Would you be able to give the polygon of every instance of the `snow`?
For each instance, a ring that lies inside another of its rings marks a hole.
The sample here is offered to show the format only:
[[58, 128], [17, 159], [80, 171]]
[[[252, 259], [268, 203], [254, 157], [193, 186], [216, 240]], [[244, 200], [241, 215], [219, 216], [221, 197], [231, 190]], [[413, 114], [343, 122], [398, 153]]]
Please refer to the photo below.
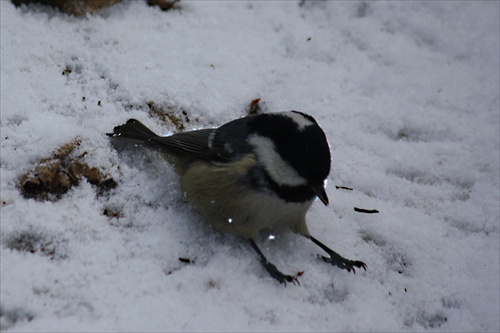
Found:
[[[500, 331], [499, 142], [500, 3], [496, 1], [424, 2], [269, 2], [181, 2], [182, 10], [163, 12], [140, 1], [125, 2], [80, 20], [40, 6], [15, 8], [9, 1], [1, 1], [1, 319], [1, 329], [13, 331]], [[169, 123], [147, 115], [147, 102], [188, 112], [187, 129], [213, 127], [244, 115], [248, 104], [257, 97], [269, 112], [295, 109], [314, 115], [324, 130], [332, 147], [332, 167], [328, 185], [329, 207], [315, 201], [307, 216], [310, 232], [345, 257], [366, 261], [369, 270], [349, 273], [325, 264], [317, 256], [322, 251], [304, 238], [289, 233], [259, 244], [270, 260], [288, 274], [304, 271], [299, 286], [281, 286], [264, 271], [252, 249], [238, 238], [213, 231], [182, 198], [174, 172], [158, 155], [147, 152], [117, 152], [104, 134], [131, 117], [139, 119], [160, 134], [177, 130]], [[79, 136], [82, 142], [76, 153], [88, 152], [83, 160], [116, 180], [119, 187], [100, 197], [86, 180], [54, 202], [24, 198], [19, 189], [19, 179], [60, 146]], [[6, 245], [24, 232], [34, 235], [56, 254], [13, 250]], [[108, 206], [122, 213], [113, 219], [102, 213]], [[360, 214], [353, 207], [379, 210], [380, 214]], [[336, 189], [335, 185], [352, 187], [352, 191]], [[188, 258], [193, 262], [184, 264], [178, 258]]]

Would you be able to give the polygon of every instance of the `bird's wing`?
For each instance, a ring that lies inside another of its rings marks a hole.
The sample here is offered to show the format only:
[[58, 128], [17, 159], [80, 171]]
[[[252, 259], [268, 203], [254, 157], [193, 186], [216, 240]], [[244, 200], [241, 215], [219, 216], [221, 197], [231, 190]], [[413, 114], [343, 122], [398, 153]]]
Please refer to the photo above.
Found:
[[238, 120], [228, 123], [218, 128], [213, 128], [189, 131], [175, 134], [168, 136], [159, 136], [150, 130], [138, 120], [130, 119], [125, 124], [115, 127], [112, 133], [106, 134], [116, 140], [137, 144], [156, 149], [168, 154], [180, 156], [188, 156], [213, 162], [229, 162], [239, 154], [249, 153], [251, 149], [246, 141], [246, 135], [247, 131], [245, 122]]
[[183, 132], [164, 137], [155, 137], [152, 141], [156, 143], [160, 149], [176, 154], [187, 154], [204, 160], [222, 162], [229, 161], [234, 155], [227, 147], [226, 143], [218, 135], [217, 129], [205, 129]]

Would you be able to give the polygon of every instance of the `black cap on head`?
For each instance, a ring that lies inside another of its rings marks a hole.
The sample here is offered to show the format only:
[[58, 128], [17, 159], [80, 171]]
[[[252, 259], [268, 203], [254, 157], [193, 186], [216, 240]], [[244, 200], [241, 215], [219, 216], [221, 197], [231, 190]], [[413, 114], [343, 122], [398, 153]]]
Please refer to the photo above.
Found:
[[270, 138], [274, 142], [276, 149], [280, 156], [294, 168], [300, 176], [306, 179], [310, 185], [317, 186], [322, 184], [329, 174], [331, 165], [330, 149], [325, 135], [323, 131], [312, 116], [296, 111], [261, 115], [261, 117], [256, 117], [253, 128], [257, 134]]

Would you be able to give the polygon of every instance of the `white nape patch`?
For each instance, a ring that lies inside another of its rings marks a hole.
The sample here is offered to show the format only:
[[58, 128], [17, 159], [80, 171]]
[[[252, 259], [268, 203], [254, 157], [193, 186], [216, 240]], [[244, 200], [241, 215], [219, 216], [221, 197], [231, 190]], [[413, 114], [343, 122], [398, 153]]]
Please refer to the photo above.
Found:
[[268, 138], [257, 135], [252, 135], [247, 141], [253, 146], [258, 159], [264, 166], [271, 178], [279, 185], [298, 186], [307, 184], [307, 180], [300, 176], [295, 169], [284, 160], [281, 157], [276, 150], [274, 143]]
[[297, 128], [301, 131], [305, 129], [305, 128], [309, 126], [314, 125], [314, 122], [313, 122], [300, 113], [294, 112], [283, 112], [282, 115], [290, 118], [297, 124]]
[[208, 140], [208, 144], [207, 145], [209, 149], [212, 149], [213, 147], [213, 140], [214, 140], [216, 135], [216, 131], [215, 130], [213, 131], [209, 134]]

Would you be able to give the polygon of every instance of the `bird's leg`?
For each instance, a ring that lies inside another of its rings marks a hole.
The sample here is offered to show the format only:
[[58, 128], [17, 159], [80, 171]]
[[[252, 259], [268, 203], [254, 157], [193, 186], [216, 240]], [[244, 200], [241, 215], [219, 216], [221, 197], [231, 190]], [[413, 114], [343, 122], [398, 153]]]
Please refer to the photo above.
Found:
[[336, 252], [329, 248], [325, 245], [312, 236], [307, 236], [310, 240], [321, 248], [328, 254], [328, 257], [322, 256], [324, 261], [345, 270], [349, 272], [352, 270], [355, 274], [355, 267], [362, 268], [366, 271], [367, 266], [364, 262], [360, 261], [355, 261], [347, 259], [343, 257]]
[[281, 272], [277, 269], [275, 265], [268, 261], [267, 259], [257, 245], [254, 240], [250, 240], [250, 244], [257, 254], [259, 255], [261, 264], [263, 265], [266, 270], [270, 273], [270, 275], [281, 283], [285, 285], [286, 285], [287, 282], [292, 282], [290, 283], [296, 284], [296, 283], [300, 285], [299, 281], [294, 277], [290, 275], [286, 275]]

